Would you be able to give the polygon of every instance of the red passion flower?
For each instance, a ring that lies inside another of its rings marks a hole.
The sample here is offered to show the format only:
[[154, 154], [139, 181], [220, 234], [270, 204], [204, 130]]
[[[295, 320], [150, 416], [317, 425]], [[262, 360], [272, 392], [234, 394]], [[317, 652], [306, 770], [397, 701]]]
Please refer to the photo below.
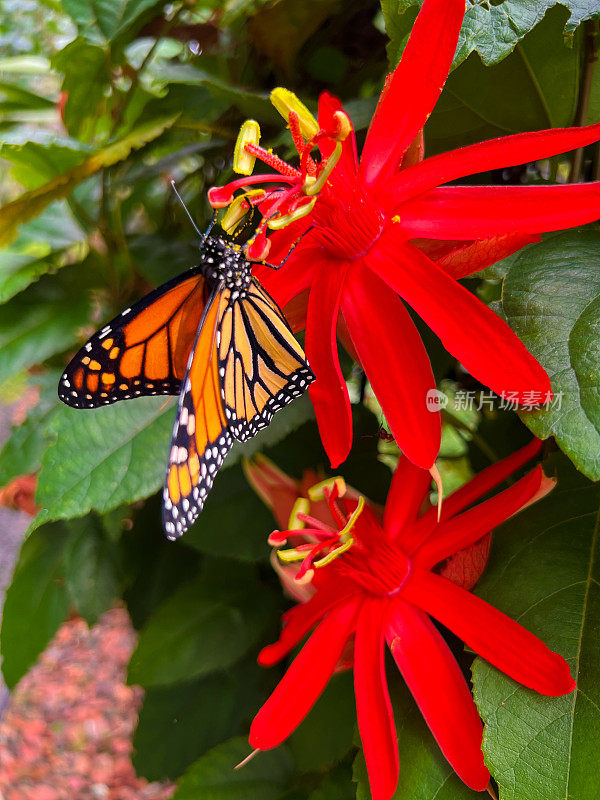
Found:
[[575, 686], [566, 661], [520, 625], [484, 601], [439, 574], [440, 564], [479, 540], [506, 519], [550, 491], [555, 482], [545, 477], [539, 465], [504, 491], [477, 505], [472, 505], [529, 460], [540, 448], [536, 440], [511, 456], [485, 470], [445, 500], [439, 524], [434, 506], [419, 514], [430, 489], [430, 475], [403, 457], [397, 466], [382, 518], [360, 497], [347, 498], [343, 478], [320, 483], [308, 495], [315, 501], [327, 500], [330, 525], [313, 516], [307, 500], [293, 508], [289, 530], [273, 532], [269, 540], [274, 546], [290, 545], [277, 553], [284, 564], [293, 564], [295, 581], [313, 591], [286, 613], [279, 641], [261, 650], [258, 663], [269, 667], [284, 657], [312, 631], [309, 638], [251, 724], [250, 745], [260, 751], [278, 746], [300, 724], [323, 690], [333, 672], [342, 665], [353, 665], [358, 722], [373, 800], [389, 800], [396, 788], [399, 771], [398, 746], [384, 668], [384, 644], [388, 647], [444, 755], [462, 780], [474, 790], [485, 790], [490, 777], [481, 752], [482, 725], [467, 684], [449, 648], [430, 617], [445, 625], [483, 658], [520, 683], [544, 695], [557, 696], [571, 692]]
[[[520, 134], [472, 145], [423, 160], [422, 129], [440, 94], [453, 60], [464, 11], [464, 0], [425, 0], [397, 68], [388, 76], [358, 162], [353, 128], [338, 100], [324, 93], [319, 100], [318, 122], [294, 95], [283, 89], [274, 90], [271, 100], [286, 120], [301, 159], [295, 168], [260, 146], [258, 123], [246, 122], [238, 139], [234, 168], [244, 176], [224, 187], [211, 189], [208, 197], [215, 208], [228, 207], [227, 224], [234, 226], [249, 206], [258, 206], [265, 220], [247, 251], [250, 257], [279, 263], [296, 239], [305, 233], [278, 273], [258, 264], [255, 273], [297, 326], [306, 328], [305, 351], [317, 378], [310, 390], [323, 442], [334, 467], [346, 458], [352, 439], [351, 408], [337, 353], [337, 334], [362, 364], [399, 447], [414, 464], [430, 469], [440, 446], [440, 415], [426, 409], [426, 396], [435, 387], [429, 359], [405, 302], [435, 331], [445, 346], [473, 376], [502, 396], [528, 405], [552, 399], [548, 375], [506, 324], [456, 280], [481, 269], [551, 231], [591, 222], [600, 216], [600, 183], [563, 186], [445, 186], [469, 175], [546, 158], [599, 140], [600, 125]], [[308, 295], [307, 312], [294, 320], [290, 301]], [[256, 158], [270, 166], [271, 173], [251, 175]]]

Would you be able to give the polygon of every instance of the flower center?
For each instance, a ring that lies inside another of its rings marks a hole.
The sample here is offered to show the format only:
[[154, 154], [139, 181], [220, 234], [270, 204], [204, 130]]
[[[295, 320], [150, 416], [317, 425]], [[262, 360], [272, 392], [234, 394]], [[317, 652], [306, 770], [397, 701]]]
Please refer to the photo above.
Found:
[[[214, 209], [227, 209], [220, 223], [227, 233], [234, 233], [246, 215], [254, 208], [258, 208], [262, 217], [254, 236], [246, 245], [246, 255], [249, 260], [263, 261], [267, 258], [270, 246], [268, 231], [281, 229], [311, 213], [320, 195], [328, 186], [328, 181], [342, 153], [342, 143], [352, 130], [350, 121], [343, 111], [336, 111], [328, 128], [321, 128], [305, 106], [289, 91], [279, 88], [270, 93], [272, 102], [286, 120], [300, 159], [299, 167], [294, 167], [259, 145], [260, 129], [257, 122], [249, 120], [242, 125], [234, 151], [234, 170], [244, 176], [223, 187], [212, 187], [207, 196]], [[275, 172], [252, 175], [257, 158]], [[312, 156], [316, 145], [325, 153], [319, 161]], [[263, 184], [270, 184], [265, 188], [256, 188]]]
[[280, 547], [292, 539], [293, 547], [276, 551], [279, 558], [285, 565], [300, 561], [300, 568], [294, 577], [297, 582], [304, 583], [311, 581], [317, 569], [334, 564], [337, 573], [359, 585], [370, 594], [380, 597], [390, 597], [399, 593], [413, 571], [409, 557], [396, 546], [386, 540], [384, 533], [370, 509], [365, 512], [364, 498], [360, 496], [352, 512], [348, 513], [339, 502], [346, 492], [346, 486], [343, 478], [339, 477], [324, 481], [309, 489], [309, 497], [313, 502], [326, 499], [331, 515], [336, 524], [335, 528], [309, 515], [310, 501], [306, 498], [299, 498], [292, 510], [286, 531], [274, 531], [269, 538], [269, 544]]
[[312, 241], [317, 241], [334, 257], [352, 260], [363, 256], [377, 240], [383, 231], [385, 220], [378, 207], [362, 188], [356, 180], [345, 180], [336, 175], [335, 187], [331, 186], [323, 194], [312, 215], [316, 225]]
[[356, 582], [373, 595], [383, 597], [393, 597], [401, 592], [412, 571], [412, 563], [409, 557], [400, 549], [385, 540], [383, 531], [380, 531], [376, 541], [370, 542], [369, 553], [362, 555], [357, 547], [351, 558], [346, 559], [347, 576]]
[[328, 503], [331, 514], [337, 525], [337, 529], [307, 514], [310, 504], [307, 498], [299, 498], [292, 510], [286, 531], [274, 531], [269, 537], [268, 542], [273, 546], [285, 545], [289, 539], [298, 537], [302, 540], [295, 547], [277, 550], [278, 558], [284, 563], [301, 562], [300, 569], [295, 576], [296, 581], [302, 583], [309, 582], [314, 575], [315, 569], [326, 566], [348, 551], [354, 543], [352, 531], [364, 508], [365, 500], [361, 495], [354, 510], [348, 515], [336, 501], [346, 493], [346, 484], [342, 477], [322, 481], [309, 489], [309, 497], [313, 502], [324, 499]]

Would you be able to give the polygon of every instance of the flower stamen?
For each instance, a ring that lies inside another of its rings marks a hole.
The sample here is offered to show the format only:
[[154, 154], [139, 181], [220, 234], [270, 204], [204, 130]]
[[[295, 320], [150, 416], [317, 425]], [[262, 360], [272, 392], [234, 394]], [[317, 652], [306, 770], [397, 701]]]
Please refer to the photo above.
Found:
[[[304, 536], [304, 542], [294, 547], [283, 550], [278, 550], [277, 555], [282, 562], [288, 564], [301, 561], [301, 566], [295, 577], [296, 582], [305, 583], [311, 580], [315, 570], [329, 564], [351, 548], [354, 543], [352, 531], [365, 506], [364, 497], [359, 496], [357, 504], [352, 513], [347, 517], [335, 501], [346, 493], [346, 485], [342, 476], [322, 481], [309, 489], [308, 494], [311, 501], [316, 502], [325, 499], [338, 526], [337, 530], [305, 513], [305, 508], [309, 501], [305, 498], [299, 498], [294, 505], [290, 519], [290, 529], [286, 531], [274, 531], [269, 538], [269, 544], [279, 546], [285, 543], [290, 536], [299, 535]], [[302, 527], [291, 527], [301, 522]]]

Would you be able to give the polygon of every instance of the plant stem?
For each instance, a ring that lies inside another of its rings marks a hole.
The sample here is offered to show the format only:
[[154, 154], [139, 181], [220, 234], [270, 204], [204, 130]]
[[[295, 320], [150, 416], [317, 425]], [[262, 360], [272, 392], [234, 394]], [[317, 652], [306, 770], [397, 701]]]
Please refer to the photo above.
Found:
[[[594, 69], [598, 56], [599, 27], [597, 22], [588, 21], [585, 25], [585, 58], [578, 107], [575, 120], [575, 125], [582, 126], [586, 123], [593, 80]], [[574, 150], [570, 183], [579, 183], [582, 179], [582, 174], [584, 147]]]
[[139, 83], [140, 76], [154, 55], [160, 41], [170, 30], [175, 24], [183, 9], [181, 6], [174, 14], [170, 20], [163, 20], [161, 29], [157, 35], [152, 45], [142, 61], [139, 68], [135, 71], [128, 89], [115, 116], [111, 129], [110, 136], [112, 137], [118, 127]]

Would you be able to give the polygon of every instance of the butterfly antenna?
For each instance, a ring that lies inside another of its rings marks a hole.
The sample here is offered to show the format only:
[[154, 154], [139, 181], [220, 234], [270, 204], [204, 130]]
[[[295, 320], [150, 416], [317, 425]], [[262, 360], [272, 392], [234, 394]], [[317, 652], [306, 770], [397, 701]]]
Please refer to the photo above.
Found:
[[174, 180], [171, 180], [171, 185], [173, 190], [186, 213], [195, 231], [204, 239], [204, 235], [198, 228], [192, 216], [184, 202], [176, 187]]

